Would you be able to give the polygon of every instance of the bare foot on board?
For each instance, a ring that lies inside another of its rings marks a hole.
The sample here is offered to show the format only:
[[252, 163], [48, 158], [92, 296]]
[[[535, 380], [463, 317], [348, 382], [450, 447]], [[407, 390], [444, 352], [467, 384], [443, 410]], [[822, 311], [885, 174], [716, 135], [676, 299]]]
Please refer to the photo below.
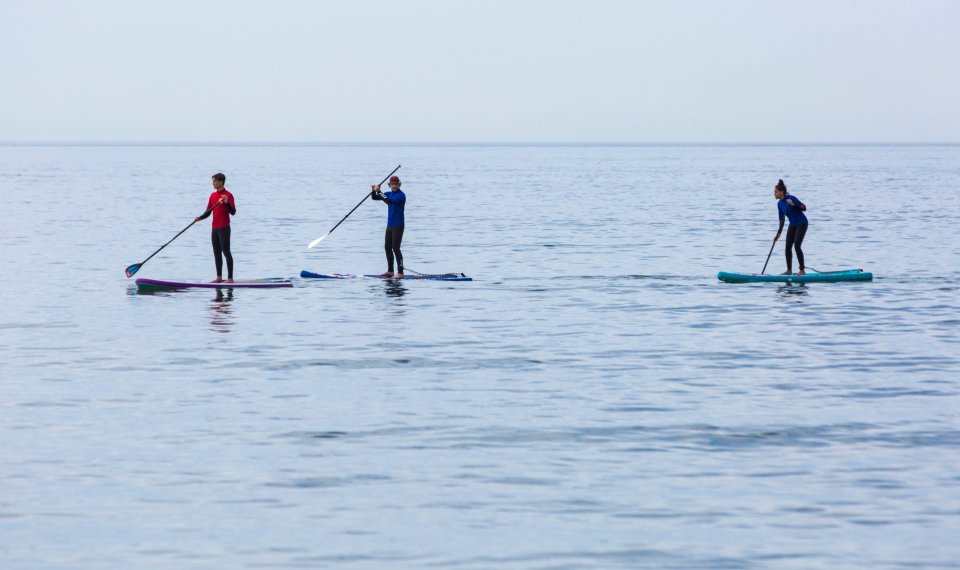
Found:
[[391, 278], [394, 276], [393, 272], [387, 271], [381, 274], [380, 273], [380, 277], [385, 278]]
[[801, 269], [797, 274], [798, 276], [802, 276], [806, 274], [806, 272], [805, 271]]
[[234, 280], [232, 278], [228, 278], [225, 280], [222, 281], [225, 283], [234, 283]]
[[219, 283], [223, 282], [223, 279], [219, 277], [211, 281], [211, 283]]
[[786, 271], [780, 274], [781, 275], [785, 276], [787, 275], [791, 275], [791, 273], [790, 271]]

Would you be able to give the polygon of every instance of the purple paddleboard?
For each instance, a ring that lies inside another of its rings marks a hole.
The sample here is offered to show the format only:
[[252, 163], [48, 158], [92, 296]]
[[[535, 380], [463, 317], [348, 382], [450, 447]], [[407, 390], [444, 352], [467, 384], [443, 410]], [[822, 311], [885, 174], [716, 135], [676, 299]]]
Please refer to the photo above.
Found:
[[183, 282], [140, 278], [135, 281], [138, 288], [164, 288], [169, 289], [192, 288], [269, 288], [292, 287], [293, 285], [291, 281], [283, 279], [272, 279], [237, 281], [230, 283], [192, 282]]

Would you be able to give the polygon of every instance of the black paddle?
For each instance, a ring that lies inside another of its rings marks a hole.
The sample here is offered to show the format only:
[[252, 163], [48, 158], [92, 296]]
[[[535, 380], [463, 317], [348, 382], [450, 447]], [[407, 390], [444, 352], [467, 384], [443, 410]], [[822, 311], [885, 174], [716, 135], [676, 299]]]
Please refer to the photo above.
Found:
[[[308, 246], [308, 248], [312, 248], [322, 241], [324, 239], [331, 233], [357, 209], [373, 192], [370, 192], [346, 215], [329, 231], [324, 235], [311, 242]], [[381, 181], [380, 185], [386, 182], [402, 165], [399, 165]]]
[[132, 277], [135, 273], [139, 271], [140, 267], [148, 261], [193, 225], [200, 218], [204, 217], [216, 207], [220, 202], [218, 201], [192, 222], [147, 258], [141, 262], [128, 266], [125, 270], [126, 276], [127, 278]]
[[765, 263], [761, 272], [761, 275], [765, 274], [765, 270], [772, 254], [773, 249], [775, 246], [777, 240], [775, 237], [772, 244]]

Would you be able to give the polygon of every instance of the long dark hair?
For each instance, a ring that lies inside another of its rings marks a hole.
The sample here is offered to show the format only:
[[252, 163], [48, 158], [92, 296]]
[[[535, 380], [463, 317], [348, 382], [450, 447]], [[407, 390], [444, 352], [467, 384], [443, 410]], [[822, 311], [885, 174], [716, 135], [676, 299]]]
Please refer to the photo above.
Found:
[[776, 189], [783, 192], [785, 195], [787, 192], [787, 188], [785, 184], [782, 179], [778, 179], [778, 182], [774, 189]]

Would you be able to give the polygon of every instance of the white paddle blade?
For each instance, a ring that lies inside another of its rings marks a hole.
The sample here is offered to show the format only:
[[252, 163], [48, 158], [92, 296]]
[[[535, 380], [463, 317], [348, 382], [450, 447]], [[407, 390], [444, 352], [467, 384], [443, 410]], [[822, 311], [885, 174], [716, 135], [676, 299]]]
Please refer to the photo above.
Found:
[[308, 245], [308, 248], [312, 248], [319, 244], [322, 240], [326, 238], [328, 234], [324, 234], [326, 235], [320, 237], [313, 241]]

